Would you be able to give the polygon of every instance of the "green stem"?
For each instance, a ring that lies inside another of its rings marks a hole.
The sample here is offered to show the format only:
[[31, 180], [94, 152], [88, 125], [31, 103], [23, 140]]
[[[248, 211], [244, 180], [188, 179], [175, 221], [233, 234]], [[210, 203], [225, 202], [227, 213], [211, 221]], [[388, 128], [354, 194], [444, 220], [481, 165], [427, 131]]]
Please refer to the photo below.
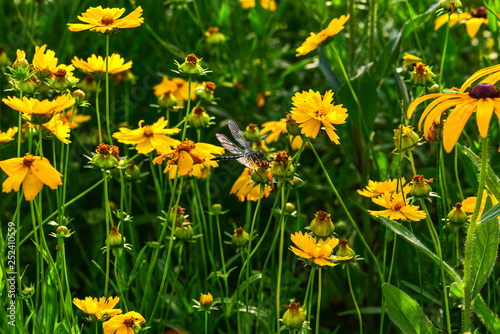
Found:
[[359, 321], [360, 327], [360, 334], [364, 333], [363, 332], [363, 328], [362, 317], [357, 303], [356, 300], [352, 286], [350, 275], [349, 264], [347, 264], [346, 267], [348, 282], [349, 287], [353, 302], [355, 306]]
[[408, 0], [405, 0], [406, 6], [407, 4], [408, 11], [412, 25], [413, 31], [418, 47], [420, 51], [421, 56], [424, 63], [427, 64], [426, 58], [421, 43], [416, 29], [417, 27], [415, 24], [413, 17], [412, 11], [410, 6]]
[[322, 294], [322, 269], [323, 268], [319, 267], [318, 272], [318, 292], [317, 305], [316, 320], [316, 324], [315, 333], [317, 334], [319, 333], [320, 313], [321, 302]]
[[208, 334], [208, 312], [205, 311], [204, 314], [204, 324], [205, 334]]
[[463, 317], [462, 332], [466, 332], [470, 331], [470, 323], [472, 307], [472, 300], [471, 289], [472, 285], [471, 276], [471, 272], [473, 252], [474, 233], [476, 228], [483, 197], [483, 193], [485, 186], [485, 181], [488, 153], [488, 137], [482, 139], [482, 148], [481, 167], [479, 177], [479, 183], [476, 202], [474, 210], [468, 229], [465, 247], [464, 264], [464, 302]]
[[444, 66], [449, 36], [451, 14], [448, 14], [448, 21], [446, 31], [445, 43], [443, 49], [443, 53], [441, 57], [441, 62], [439, 78], [439, 90], [440, 92], [443, 88], [443, 80]]
[[306, 138], [313, 152], [325, 175], [329, 184], [333, 191], [340, 204], [348, 218], [348, 219], [355, 229], [358, 235], [361, 240], [367, 251], [373, 259], [380, 277], [382, 283], [384, 281], [384, 277], [381, 269], [377, 259], [364, 238], [359, 228], [354, 220], [350, 214], [342, 199], [332, 181], [322, 161], [309, 138]]
[[459, 148], [455, 147], [454, 151], [454, 168], [456, 181], [458, 189], [460, 196], [460, 200], [463, 200], [464, 198], [460, 182], [460, 180], [458, 172], [458, 149]]
[[310, 283], [311, 281], [309, 295], [308, 294], [308, 299], [306, 299], [307, 309], [307, 321], [310, 326], [311, 321], [311, 317], [312, 311], [311, 312], [312, 307], [312, 303], [314, 287], [315, 268], [313, 267], [310, 274]]
[[106, 263], [105, 278], [104, 297], [107, 298], [108, 296], [109, 281], [110, 267], [110, 246], [108, 242], [110, 231], [110, 226], [111, 222], [110, 221], [109, 208], [108, 185], [108, 175], [106, 170], [102, 172], [104, 183], [104, 189], [103, 191], [105, 211], [106, 233]]
[[102, 134], [100, 117], [99, 104], [99, 96], [100, 84], [101, 80], [99, 80], [97, 81], [96, 100], [96, 110], [97, 120], [98, 130], [99, 144], [103, 143]]
[[108, 139], [111, 145], [113, 145], [113, 143], [110, 129], [110, 125], [109, 104], [109, 35], [106, 35], [106, 78], [106, 120]]
[[[221, 263], [224, 277], [225, 293], [225, 298], [224, 303], [226, 303], [229, 299], [229, 292], [227, 278], [228, 280], [227, 274], [224, 255], [223, 248], [223, 241], [221, 235], [219, 216], [219, 214], [216, 214], [216, 220], [218, 236], [219, 244], [219, 248], [221, 259]], [[228, 311], [229, 308], [224, 304], [225, 309], [224, 312], [226, 318], [229, 316]]]
[[[282, 204], [281, 211], [281, 217], [279, 225], [280, 227], [280, 233], [279, 256], [278, 275], [277, 284], [277, 288], [276, 293], [277, 297], [276, 302], [277, 331], [278, 333], [281, 326], [279, 321], [280, 317], [280, 300], [281, 282], [283, 262], [283, 249], [284, 241], [285, 223], [284, 214], [283, 214], [285, 206], [285, 192], [283, 189], [281, 192], [281, 200]], [[283, 183], [287, 182], [286, 180], [282, 180]], [[285, 187], [285, 185], [282, 186]]]

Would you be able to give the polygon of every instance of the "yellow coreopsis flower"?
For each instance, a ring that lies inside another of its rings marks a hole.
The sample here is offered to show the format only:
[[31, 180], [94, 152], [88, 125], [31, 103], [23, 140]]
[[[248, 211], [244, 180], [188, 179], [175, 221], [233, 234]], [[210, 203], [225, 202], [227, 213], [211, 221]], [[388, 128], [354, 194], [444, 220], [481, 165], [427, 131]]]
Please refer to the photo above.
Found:
[[48, 49], [46, 49], [47, 45], [45, 43], [42, 47], [36, 46], [32, 64], [33, 64], [34, 68], [45, 74], [50, 76], [53, 72], [57, 66], [58, 62], [58, 58], [55, 57], [55, 51]]
[[205, 143], [195, 143], [187, 139], [181, 143], [173, 150], [165, 152], [159, 151], [160, 155], [153, 160], [153, 163], [161, 164], [164, 160], [168, 160], [164, 173], [169, 173], [169, 178], [174, 179], [177, 172], [179, 176], [190, 175], [197, 177], [201, 177], [204, 170], [213, 167], [218, 167], [218, 163], [212, 160], [215, 156], [224, 154], [224, 148]]
[[356, 190], [361, 195], [367, 197], [377, 197], [381, 195], [386, 192], [391, 193], [396, 192], [396, 191], [400, 192], [401, 186], [403, 184], [403, 191], [405, 195], [408, 194], [411, 189], [411, 185], [405, 185], [406, 181], [403, 176], [398, 183], [398, 179], [389, 179], [382, 182], [369, 180], [367, 185], [364, 190]]
[[326, 240], [320, 239], [317, 242], [317, 239], [305, 233], [299, 231], [291, 235], [291, 240], [298, 248], [291, 246], [289, 249], [296, 255], [311, 265], [313, 262], [319, 266], [328, 266], [332, 267], [337, 265], [336, 261], [344, 260], [351, 257], [331, 257], [334, 248], [339, 244], [339, 238], [327, 238]]
[[[181, 78], [174, 78], [171, 80], [166, 76], [164, 76], [161, 83], [154, 86], [154, 94], [159, 97], [161, 97], [170, 92], [176, 99], [180, 100], [187, 101], [189, 96], [189, 87], [188, 82]], [[197, 84], [196, 82], [192, 82], [191, 87], [191, 100], [194, 100], [196, 98], [195, 91]]]
[[[463, 200], [462, 205], [462, 210], [468, 213], [473, 213], [477, 201], [477, 197], [475, 196], [473, 197], [469, 197]], [[498, 199], [493, 195], [492, 194], [488, 194], [486, 190], [484, 190], [483, 193], [482, 200], [480, 206], [478, 217], [478, 221], [480, 219], [484, 209], [486, 202], [486, 201], [489, 196], [491, 200], [493, 205], [494, 206], [499, 203]]]
[[17, 192], [19, 189], [22, 182], [23, 185], [23, 192], [26, 200], [31, 202], [42, 189], [44, 184], [45, 184], [54, 190], [57, 186], [62, 185], [61, 179], [62, 175], [51, 165], [48, 159], [32, 155], [28, 153], [23, 158], [13, 158], [2, 161], [0, 161], [0, 167], [9, 177], [2, 183], [2, 191], [8, 193], [13, 190]]
[[[72, 61], [73, 65], [84, 73], [91, 75], [99, 79], [103, 78], [106, 73], [106, 63], [105, 58], [93, 54], [91, 57], [87, 58], [87, 62], [75, 56]], [[125, 61], [119, 54], [115, 53], [110, 56], [108, 63], [108, 74], [114, 74], [122, 72], [128, 70], [132, 67], [133, 62], [131, 61], [125, 63]]]
[[[13, 109], [31, 116], [31, 121], [38, 123], [45, 123], [56, 113], [66, 109], [74, 105], [75, 100], [68, 95], [62, 95], [53, 100], [46, 99], [41, 101], [37, 99], [24, 97], [22, 100], [16, 97], [9, 97], [2, 99], [3, 102]], [[36, 117], [40, 118], [41, 122], [37, 122], [32, 117]]]
[[49, 132], [58, 138], [62, 142], [66, 144], [72, 143], [69, 139], [71, 127], [69, 122], [65, 122], [59, 114], [51, 119], [50, 121], [42, 125], [43, 129]]
[[[238, 200], [242, 202], [246, 200], [251, 201], [258, 201], [259, 197], [260, 190], [256, 183], [252, 182], [251, 176], [252, 170], [248, 168], [245, 168], [242, 173], [235, 182], [230, 190], [230, 194], [238, 196]], [[262, 198], [268, 197], [272, 189], [269, 185], [265, 185], [265, 187], [262, 192]]]
[[[286, 127], [287, 118], [283, 118], [278, 121], [270, 121], [262, 124], [261, 135], [265, 135], [265, 134], [269, 133], [265, 139], [265, 141], [267, 144], [278, 141], [281, 134], [288, 134]], [[302, 145], [302, 138], [299, 136], [289, 138], [292, 150], [298, 150]]]
[[104, 334], [134, 334], [137, 332], [134, 330], [140, 328], [141, 324], [145, 323], [145, 320], [143, 316], [136, 312], [132, 311], [121, 315], [114, 316], [109, 321], [103, 322], [103, 326]]
[[167, 129], [168, 121], [163, 116], [159, 120], [151, 125], [142, 126], [144, 120], [139, 121], [139, 128], [133, 130], [123, 127], [118, 130], [121, 132], [117, 132], [112, 135], [120, 142], [127, 144], [135, 144], [138, 153], [147, 154], [155, 149], [164, 152], [169, 150], [173, 147], [179, 145], [181, 142], [168, 136], [178, 133], [180, 130], [179, 128]]
[[[424, 123], [423, 132], [428, 133], [434, 122], [447, 110], [454, 107], [447, 117], [443, 132], [443, 146], [448, 154], [453, 149], [465, 125], [474, 112], [475, 112], [478, 129], [481, 137], [486, 138], [493, 112], [500, 116], [500, 93], [498, 89], [493, 86], [500, 78], [497, 74], [489, 76], [467, 93], [463, 92], [470, 86], [473, 81], [486, 74], [491, 74], [488, 69], [480, 70], [464, 83], [459, 92], [452, 92], [428, 94], [417, 99], [409, 106], [407, 113], [408, 118], [410, 118], [418, 105], [427, 100], [437, 98], [426, 107], [420, 118], [418, 125], [420, 131], [422, 128], [422, 123]], [[477, 74], [481, 72], [482, 76]], [[500, 70], [499, 66], [496, 71]]]
[[[482, 25], [488, 25], [487, 14], [487, 9], [484, 7], [480, 7], [468, 13], [452, 14], [449, 18], [450, 28], [458, 23], [465, 23], [467, 32], [470, 38], [474, 38]], [[448, 15], [443, 15], [438, 17], [435, 21], [435, 25], [434, 30], [437, 30], [448, 22]]]
[[85, 313], [95, 317], [93, 320], [99, 320], [105, 315], [113, 317], [123, 312], [121, 309], [113, 309], [119, 303], [119, 297], [110, 297], [107, 299], [104, 297], [98, 298], [87, 297], [83, 300], [76, 298], [73, 299], [73, 303], [80, 309]]
[[140, 26], [144, 22], [144, 18], [141, 17], [143, 11], [140, 5], [132, 12], [128, 15], [122, 18], [120, 18], [125, 11], [125, 8], [103, 8], [99, 6], [97, 7], [91, 7], [84, 13], [77, 19], [86, 23], [78, 23], [74, 24], [68, 23], [68, 29], [74, 32], [86, 30], [94, 31], [106, 34], [113, 32], [115, 29], [126, 28], [132, 28]]
[[343, 124], [348, 116], [347, 110], [340, 105], [333, 105], [333, 92], [330, 90], [323, 95], [318, 92], [310, 91], [297, 92], [292, 99], [293, 107], [291, 111], [291, 118], [296, 121], [301, 129], [301, 133], [310, 138], [316, 138], [322, 125], [330, 139], [337, 144], [340, 144], [338, 135], [334, 132], [335, 128], [332, 124]]
[[304, 41], [300, 47], [296, 49], [297, 52], [296, 57], [300, 56], [305, 55], [314, 50], [329, 38], [337, 34], [344, 29], [344, 26], [350, 16], [348, 13], [347, 16], [343, 15], [339, 18], [335, 18], [329, 23], [328, 27], [321, 31], [317, 34], [311, 32], [309, 37]]
[[11, 141], [14, 140], [14, 137], [18, 130], [18, 127], [11, 127], [13, 128], [9, 128], [6, 132], [1, 132], [0, 130], [0, 143], [6, 143]]
[[420, 211], [418, 206], [410, 205], [408, 203], [408, 199], [404, 200], [401, 193], [394, 193], [384, 192], [381, 196], [372, 198], [372, 201], [377, 204], [386, 208], [386, 210], [377, 211], [371, 210], [367, 211], [374, 216], [383, 216], [395, 220], [403, 219], [404, 220], [418, 221], [427, 217], [426, 212]]
[[60, 118], [65, 122], [68, 122], [71, 129], [78, 127], [81, 123], [83, 123], [87, 122], [93, 117], [90, 115], [85, 115], [79, 114], [77, 109], [76, 108], [74, 109], [70, 109], [66, 111], [65, 115]]
[[[275, 0], [260, 0], [261, 7], [272, 12], [276, 10], [277, 6]], [[255, 7], [255, 0], [240, 0], [243, 9], [250, 9]]]

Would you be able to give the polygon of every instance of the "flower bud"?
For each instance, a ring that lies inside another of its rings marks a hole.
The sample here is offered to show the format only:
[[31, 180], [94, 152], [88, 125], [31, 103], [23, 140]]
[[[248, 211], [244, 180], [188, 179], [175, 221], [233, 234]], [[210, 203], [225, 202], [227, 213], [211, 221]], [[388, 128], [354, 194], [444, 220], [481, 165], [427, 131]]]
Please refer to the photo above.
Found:
[[310, 226], [311, 231], [318, 237], [324, 237], [329, 236], [335, 231], [335, 227], [331, 219], [329, 214], [321, 210], [315, 213], [315, 218], [311, 221]]
[[192, 77], [199, 76], [204, 74], [204, 70], [203, 69], [199, 64], [200, 60], [193, 54], [189, 54], [185, 59], [184, 63], [180, 65], [178, 65], [178, 69], [180, 73], [186, 76], [190, 76]]
[[133, 182], [137, 180], [141, 177], [141, 172], [139, 168], [134, 161], [130, 161], [127, 165], [127, 166], [124, 172], [124, 177], [125, 181], [129, 182]]
[[348, 245], [348, 240], [346, 239], [340, 239], [339, 242], [339, 247], [335, 255], [338, 256], [342, 257], [349, 256], [353, 256], [353, 258], [356, 254], [355, 251], [351, 249]]
[[74, 91], [73, 90], [72, 96], [76, 98], [78, 102], [79, 103], [85, 100], [85, 96], [86, 98], [84, 91], [78, 89]]
[[457, 9], [461, 8], [462, 6], [462, 4], [460, 0], [441, 0], [440, 4], [443, 9], [452, 11], [453, 12]]
[[284, 314], [282, 318], [282, 323], [290, 329], [298, 330], [301, 329], [306, 319], [306, 314], [300, 307], [300, 302], [291, 302], [288, 307], [288, 309]]
[[202, 128], [208, 126], [210, 122], [210, 116], [206, 113], [204, 108], [202, 106], [198, 106], [198, 107], [193, 108], [192, 112], [189, 117], [189, 125], [196, 129]]
[[25, 298], [29, 298], [33, 296], [35, 292], [35, 291], [34, 287], [30, 284], [30, 286], [23, 285], [26, 287], [22, 290], [21, 295]]
[[423, 175], [416, 175], [415, 177], [414, 175], [412, 182], [412, 186], [409, 193], [411, 197], [420, 198], [428, 198], [430, 193], [433, 189], [429, 186], [428, 182], [431, 183], [433, 182], [433, 178], [429, 179], [424, 179]]
[[226, 36], [219, 31], [219, 28], [215, 27], [211, 27], [205, 32], [206, 40], [208, 45], [219, 45], [224, 44], [226, 40]]
[[292, 203], [288, 203], [290, 202], [286, 203], [285, 207], [285, 211], [289, 213], [291, 213], [295, 211], [296, 209], [295, 205]]
[[468, 220], [468, 216], [467, 215], [462, 209], [463, 205], [460, 203], [456, 203], [456, 204], [453, 209], [449, 212], [448, 216], [447, 216], [451, 224], [455, 225], [456, 226], [461, 226], [465, 224]]
[[428, 66], [427, 66], [421, 62], [420, 62], [415, 65], [414, 70], [411, 74], [410, 81], [415, 85], [421, 86], [425, 86], [431, 83], [433, 83], [435, 76], [435, 75]]
[[206, 308], [210, 308], [213, 302], [213, 296], [209, 293], [205, 294], [202, 294], [199, 301], [202, 307]]
[[267, 185], [265, 184], [271, 185], [272, 188], [274, 188], [273, 183], [272, 177], [272, 173], [269, 170], [269, 163], [265, 161], [257, 161], [258, 168], [254, 169], [253, 169], [250, 175], [251, 179], [257, 184], [258, 184]]
[[18, 88], [15, 90], [21, 91], [22, 89], [23, 94], [29, 95], [33, 93], [36, 90], [37, 86], [36, 82], [32, 81], [33, 77], [31, 79], [16, 82], [16, 83], [14, 86], [14, 88]]
[[[279, 151], [271, 163], [271, 171], [276, 178], [280, 179], [284, 177], [289, 177], [293, 176], [295, 168], [290, 162], [290, 157], [286, 151]], [[286, 175], [285, 173], [286, 170]]]
[[220, 214], [222, 210], [222, 205], [220, 204], [213, 204], [211, 208], [213, 213], [218, 214]]
[[414, 132], [412, 127], [403, 125], [403, 129], [401, 134], [401, 125], [399, 125], [397, 129], [394, 130], [394, 143], [396, 150], [406, 150], [411, 149], [417, 146], [419, 142], [420, 138], [418, 134]]
[[184, 223], [177, 225], [175, 229], [175, 237], [181, 240], [187, 240], [191, 239], [194, 235], [194, 231], [189, 221], [184, 221]]
[[24, 68], [28, 68], [30, 66], [28, 61], [24, 58], [17, 58], [12, 67], [14, 69], [18, 69], [19, 67]]
[[433, 84], [429, 89], [429, 93], [438, 93], [439, 91], [439, 85], [437, 84]]
[[232, 243], [237, 247], [241, 247], [245, 246], [248, 242], [250, 238], [249, 234], [240, 227], [238, 227], [235, 231], [234, 229], [234, 233], [232, 237]]
[[179, 100], [175, 98], [171, 91], [167, 91], [167, 92], [158, 98], [158, 103], [160, 107], [168, 109], [178, 105], [179, 101]]
[[212, 82], [205, 82], [200, 86], [196, 87], [194, 92], [196, 96], [197, 96], [209, 103], [213, 101], [214, 99], [214, 92], [216, 88], [216, 85]]
[[112, 226], [111, 229], [107, 242], [108, 247], [113, 248], [111, 249], [119, 248], [122, 246], [125, 241], [125, 238], [120, 234], [118, 229], [116, 226]]
[[101, 144], [97, 147], [96, 152], [97, 154], [93, 156], [91, 162], [94, 167], [102, 169], [111, 169], [115, 168], [119, 166], [119, 150], [117, 146], [105, 144]]
[[293, 118], [292, 118], [290, 113], [287, 113], [286, 128], [287, 132], [293, 137], [302, 135], [301, 134], [301, 130], [299, 126]]
[[170, 223], [175, 220], [176, 224], [182, 224], [185, 220], [185, 215], [184, 217], [185, 209], [180, 206], [177, 206], [177, 212], [175, 212], [175, 206], [171, 208], [169, 215], [168, 220]]
[[244, 133], [244, 138], [251, 142], [259, 141], [260, 139], [260, 132], [258, 127], [257, 124], [250, 124], [246, 127], [246, 131]]
[[58, 226], [56, 230], [56, 234], [59, 236], [65, 236], [69, 233], [69, 229], [65, 226]]

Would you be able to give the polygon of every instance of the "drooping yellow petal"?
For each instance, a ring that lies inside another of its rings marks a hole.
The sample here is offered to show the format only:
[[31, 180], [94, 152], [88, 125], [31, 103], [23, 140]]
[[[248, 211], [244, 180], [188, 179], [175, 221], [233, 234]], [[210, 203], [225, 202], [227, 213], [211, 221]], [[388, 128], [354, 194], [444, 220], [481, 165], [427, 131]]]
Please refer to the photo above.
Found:
[[42, 189], [43, 187], [43, 182], [38, 179], [35, 175], [31, 169], [29, 169], [27, 174], [23, 182], [23, 192], [26, 200], [31, 202]]
[[443, 146], [446, 152], [450, 153], [455, 145], [465, 125], [476, 108], [476, 104], [468, 104], [462, 109], [460, 113], [453, 112], [447, 117], [446, 124], [443, 130]]
[[487, 24], [487, 19], [481, 18], [473, 18], [475, 17], [471, 18], [465, 22], [467, 32], [470, 38], [474, 38], [476, 35], [482, 24]]
[[52, 189], [56, 189], [58, 185], [62, 185], [61, 177], [64, 176], [58, 172], [50, 163], [48, 159], [44, 158], [40, 159], [37, 158], [33, 163], [31, 169], [37, 178]]
[[484, 139], [487, 135], [489, 125], [493, 112], [493, 102], [489, 97], [484, 99], [479, 99], [477, 105], [476, 116], [476, 120], [478, 128], [480, 134]]

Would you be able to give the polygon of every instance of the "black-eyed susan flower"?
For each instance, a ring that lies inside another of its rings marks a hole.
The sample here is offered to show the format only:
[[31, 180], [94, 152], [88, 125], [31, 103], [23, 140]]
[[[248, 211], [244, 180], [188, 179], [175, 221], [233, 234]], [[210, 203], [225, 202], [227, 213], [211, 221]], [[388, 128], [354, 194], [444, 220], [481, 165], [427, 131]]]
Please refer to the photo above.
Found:
[[178, 176], [189, 175], [197, 177], [201, 177], [204, 169], [208, 169], [212, 167], [218, 167], [217, 161], [210, 160], [216, 157], [214, 156], [224, 154], [224, 148], [205, 143], [195, 143], [187, 139], [185, 141], [178, 144], [173, 150], [167, 151], [159, 151], [160, 155], [153, 160], [153, 163], [160, 164], [167, 159], [167, 164], [164, 173], [169, 173], [169, 178], [173, 179], [178, 172]]
[[293, 330], [300, 330], [304, 325], [306, 318], [306, 314], [300, 306], [300, 302], [292, 302], [286, 307], [288, 308], [283, 315], [282, 320], [283, 325]]
[[297, 92], [292, 99], [293, 107], [291, 111], [291, 117], [298, 123], [302, 133], [307, 137], [314, 139], [318, 134], [321, 127], [323, 126], [330, 140], [339, 145], [339, 137], [335, 132], [336, 128], [332, 124], [343, 124], [348, 116], [347, 110], [340, 105], [333, 105], [333, 92], [330, 90], [323, 95], [318, 92], [310, 91]]
[[38, 76], [45, 77], [50, 77], [56, 68], [58, 64], [58, 58], [55, 57], [55, 53], [53, 50], [47, 49], [47, 45], [45, 44], [41, 46], [36, 46], [32, 64], [33, 64], [33, 67], [39, 71]]
[[414, 67], [417, 63], [422, 62], [422, 59], [418, 57], [405, 52], [403, 58], [403, 67], [405, 67], [409, 66], [410, 67]]
[[154, 150], [167, 151], [173, 147], [179, 145], [179, 141], [168, 136], [178, 133], [181, 130], [177, 128], [167, 129], [168, 121], [162, 116], [159, 120], [151, 125], [142, 126], [144, 120], [139, 121], [139, 128], [137, 129], [131, 130], [125, 127], [120, 128], [118, 132], [113, 133], [113, 137], [122, 143], [132, 145], [136, 144], [135, 149], [142, 154], [146, 154]]
[[405, 195], [409, 193], [411, 186], [409, 185], [405, 185], [406, 181], [404, 177], [400, 179], [389, 179], [385, 181], [379, 182], [381, 181], [375, 181], [369, 180], [367, 185], [364, 190], [356, 190], [361, 195], [367, 197], [377, 197], [387, 192], [390, 193], [396, 192], [401, 192], [401, 185], [403, 185], [403, 191]]
[[427, 217], [426, 212], [420, 211], [418, 206], [410, 205], [408, 203], [408, 199], [403, 200], [403, 197], [401, 193], [390, 193], [386, 192], [378, 197], [373, 197], [372, 201], [376, 204], [386, 208], [386, 210], [377, 211], [373, 210], [368, 210], [368, 212], [374, 216], [383, 216], [395, 220], [405, 220], [418, 221]]
[[59, 140], [63, 143], [68, 144], [72, 142], [69, 140], [71, 127], [69, 122], [65, 122], [59, 113], [56, 116], [52, 117], [50, 121], [41, 125], [42, 129], [55, 136]]
[[85, 297], [84, 301], [78, 298], [73, 298], [73, 303], [80, 309], [85, 313], [91, 316], [94, 321], [101, 319], [102, 317], [106, 315], [110, 317], [113, 317], [123, 312], [121, 309], [113, 309], [119, 303], [119, 297], [110, 297], [106, 299], [105, 297], [95, 298], [89, 297]]
[[491, 84], [499, 80], [500, 76], [496, 75], [492, 75], [478, 84], [468, 93], [464, 92], [466, 88], [470, 86], [472, 77], [462, 87], [459, 92], [452, 92], [429, 94], [416, 99], [409, 107], [407, 113], [408, 118], [411, 118], [417, 106], [421, 103], [430, 99], [437, 98], [426, 107], [420, 118], [418, 125], [419, 130], [422, 130], [422, 123], [424, 123], [423, 132], [427, 133], [430, 129], [433, 123], [447, 110], [454, 107], [449, 113], [446, 119], [446, 123], [443, 129], [443, 146], [448, 154], [452, 151], [466, 124], [470, 117], [475, 113], [479, 133], [484, 139], [487, 135], [489, 126], [493, 112], [500, 116], [500, 92]]
[[18, 130], [18, 127], [11, 127], [13, 128], [9, 128], [6, 132], [1, 132], [0, 130], [0, 143], [6, 143], [14, 140], [14, 137]]
[[[272, 12], [276, 10], [277, 6], [275, 0], [260, 0], [260, 4], [263, 9], [268, 10]], [[239, 0], [241, 4], [243, 9], [250, 9], [255, 7], [255, 0]]]
[[135, 334], [137, 330], [139, 330], [142, 324], [146, 322], [143, 316], [137, 312], [132, 311], [124, 314], [117, 315], [113, 317], [109, 320], [103, 323], [104, 334]]
[[335, 227], [331, 219], [331, 215], [324, 211], [320, 210], [315, 213], [315, 217], [310, 223], [310, 228], [314, 235], [320, 237], [326, 237], [332, 235], [335, 229]]
[[298, 247], [290, 246], [289, 249], [297, 256], [310, 265], [315, 264], [319, 266], [328, 266], [332, 267], [338, 264], [334, 262], [343, 259], [331, 257], [333, 250], [339, 243], [339, 239], [335, 238], [327, 238], [326, 240], [320, 239], [317, 242], [316, 238], [300, 231], [291, 235], [291, 241]]
[[[260, 189], [252, 180], [250, 176], [252, 172], [252, 170], [246, 167], [241, 174], [235, 182], [230, 190], [230, 194], [238, 196], [238, 200], [242, 202], [246, 200], [251, 201], [257, 201], [259, 198]], [[272, 189], [269, 185], [265, 185], [265, 186], [262, 192], [262, 198], [268, 197]]]
[[53, 100], [46, 99], [41, 101], [37, 99], [24, 97], [22, 100], [16, 97], [8, 97], [1, 100], [11, 108], [31, 117], [31, 122], [38, 124], [42, 124], [48, 122], [53, 115], [74, 105], [75, 100], [68, 95], [62, 95]]
[[[75, 56], [72, 60], [73, 65], [84, 73], [90, 75], [94, 76], [97, 80], [104, 78], [106, 73], [106, 61], [103, 57], [94, 54], [90, 57], [86, 61]], [[122, 72], [128, 70], [132, 67], [133, 62], [129, 60], [126, 64], [124, 59], [117, 53], [113, 53], [109, 58], [108, 63], [108, 74], [114, 74]]]
[[91, 7], [79, 17], [77, 18], [84, 23], [67, 24], [69, 30], [75, 32], [87, 30], [98, 32], [105, 34], [111, 33], [116, 29], [131, 28], [138, 27], [144, 22], [144, 18], [141, 17], [143, 11], [140, 5], [133, 12], [122, 18], [120, 18], [126, 10], [123, 8], [103, 8], [100, 6], [96, 7]]
[[[487, 9], [483, 6], [473, 10], [469, 13], [452, 14], [449, 18], [450, 28], [458, 23], [465, 23], [466, 29], [468, 34], [470, 38], [474, 38], [482, 25], [488, 25], [487, 14]], [[448, 15], [443, 15], [436, 18], [435, 23], [434, 30], [437, 30], [448, 22]]]
[[0, 167], [9, 177], [2, 183], [2, 191], [8, 193], [13, 190], [17, 192], [19, 189], [22, 182], [23, 185], [23, 190], [24, 196], [27, 201], [32, 201], [42, 189], [44, 184], [55, 190], [57, 186], [62, 185], [61, 179], [62, 175], [51, 165], [48, 159], [32, 155], [28, 153], [24, 156], [25, 157], [8, 159], [0, 162]]
[[349, 19], [350, 15], [343, 15], [339, 18], [335, 18], [329, 23], [328, 27], [321, 31], [317, 34], [311, 32], [309, 37], [304, 41], [300, 47], [296, 49], [297, 55], [296, 53], [297, 58], [299, 56], [305, 55], [314, 50], [319, 46], [323, 44], [329, 38], [334, 36], [344, 29], [344, 26], [348, 19]]

